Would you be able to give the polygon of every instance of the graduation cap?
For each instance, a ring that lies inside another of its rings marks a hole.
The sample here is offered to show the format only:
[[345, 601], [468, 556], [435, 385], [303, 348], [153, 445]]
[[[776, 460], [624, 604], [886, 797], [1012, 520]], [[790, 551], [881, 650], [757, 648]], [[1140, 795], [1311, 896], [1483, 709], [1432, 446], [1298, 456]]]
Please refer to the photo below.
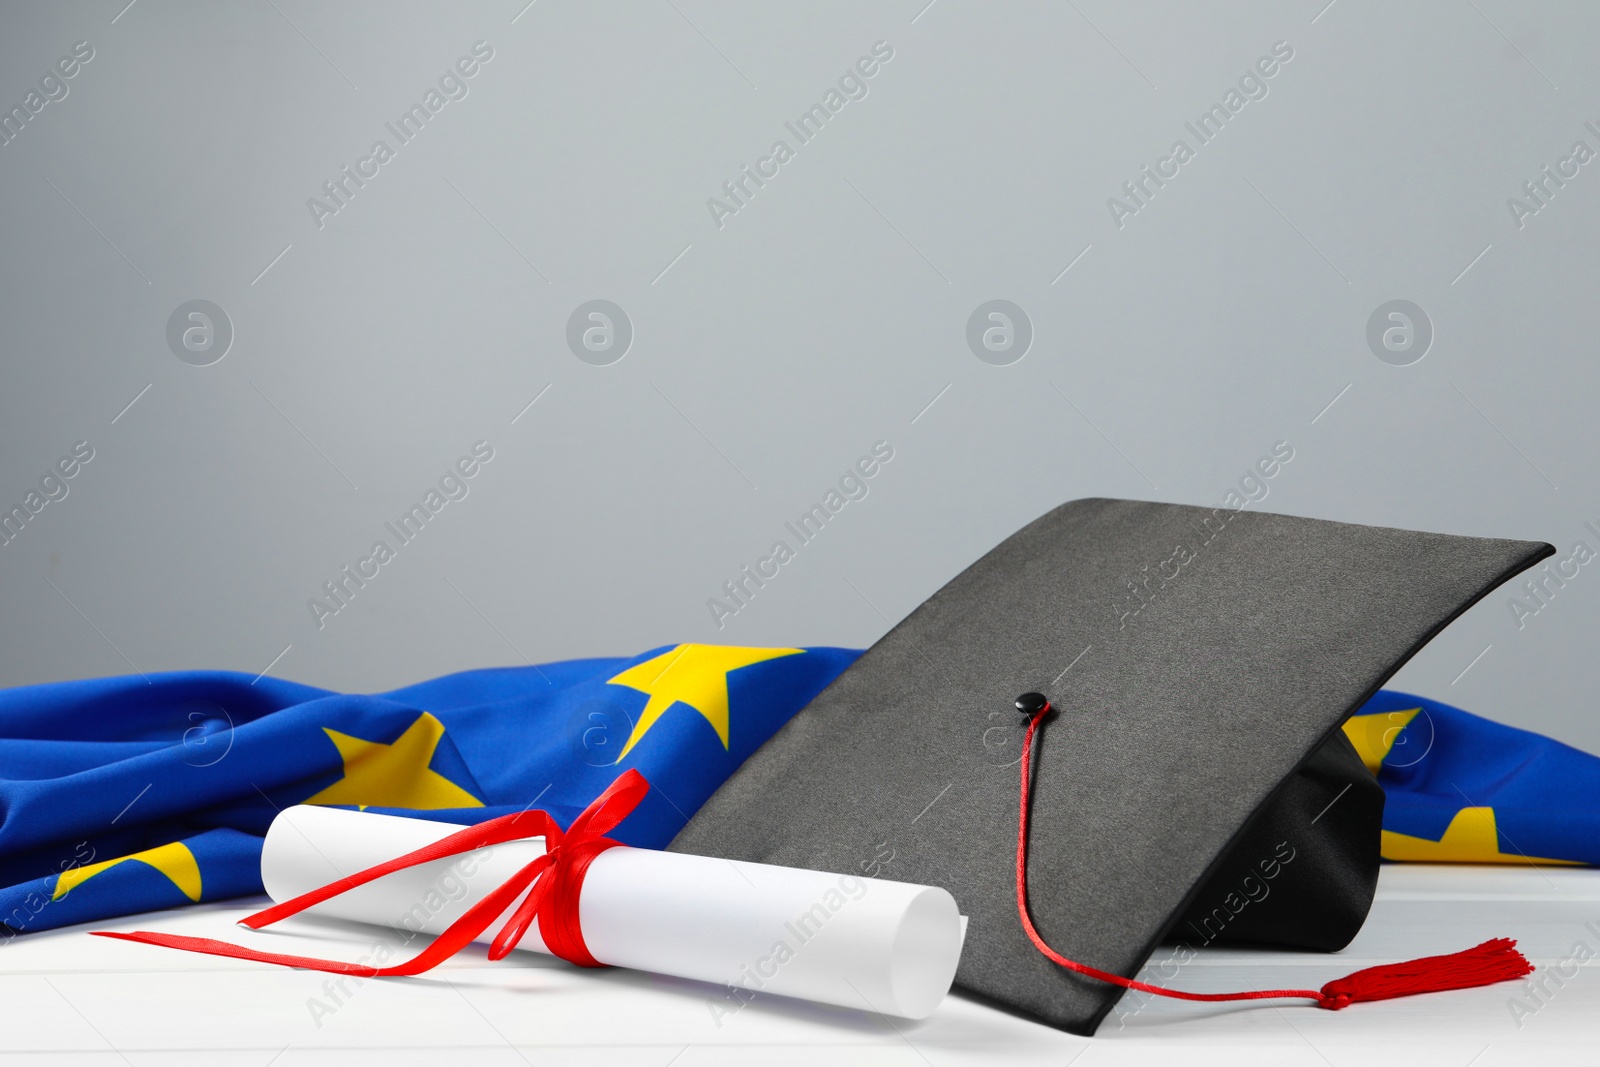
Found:
[[[1195, 947], [1220, 940], [1334, 951], [1346, 945], [1365, 920], [1377, 881], [1383, 792], [1339, 729], [1409, 657], [1478, 599], [1555, 550], [1544, 543], [1416, 532], [1221, 508], [1096, 499], [1063, 504], [1002, 542], [908, 615], [746, 762], [679, 833], [670, 850], [945, 886], [970, 919], [956, 986], [1075, 1033], [1092, 1034], [1163, 938]], [[1466, 953], [1362, 972], [1316, 991], [1287, 991], [1327, 1006], [1516, 977], [1532, 968], [1502, 939]]]

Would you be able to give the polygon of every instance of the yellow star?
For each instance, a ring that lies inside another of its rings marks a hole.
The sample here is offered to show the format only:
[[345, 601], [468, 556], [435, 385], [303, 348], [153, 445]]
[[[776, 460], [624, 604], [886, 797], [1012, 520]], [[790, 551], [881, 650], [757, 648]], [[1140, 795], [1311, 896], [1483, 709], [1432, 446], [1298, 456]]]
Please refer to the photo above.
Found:
[[52, 900], [59, 900], [77, 886], [108, 869], [130, 860], [139, 861], [161, 872], [192, 901], [198, 902], [201, 896], [202, 884], [197, 861], [187, 846], [179, 841], [126, 856], [84, 866], [70, 868], [59, 874], [52, 896]]
[[445, 809], [483, 806], [483, 802], [445, 777], [428, 767], [446, 728], [432, 713], [423, 712], [394, 743], [385, 744], [354, 737], [329, 728], [323, 729], [338, 750], [344, 764], [344, 777], [301, 803], [323, 805], [375, 806], [420, 809]]
[[1343, 730], [1372, 774], [1377, 774], [1400, 733], [1420, 711], [1419, 707], [1407, 710], [1352, 716], [1343, 724]]
[[801, 653], [801, 648], [758, 648], [683, 644], [627, 669], [608, 680], [609, 684], [622, 685], [647, 694], [649, 698], [618, 759], [619, 763], [674, 703], [686, 704], [703, 716], [716, 732], [726, 750], [729, 745], [729, 718], [727, 676], [731, 671], [760, 662]]
[[1580, 865], [1570, 861], [1525, 856], [1517, 853], [1507, 854], [1500, 851], [1495, 815], [1491, 806], [1461, 808], [1438, 841], [1382, 830], [1381, 853], [1383, 858], [1397, 861], [1474, 863]]

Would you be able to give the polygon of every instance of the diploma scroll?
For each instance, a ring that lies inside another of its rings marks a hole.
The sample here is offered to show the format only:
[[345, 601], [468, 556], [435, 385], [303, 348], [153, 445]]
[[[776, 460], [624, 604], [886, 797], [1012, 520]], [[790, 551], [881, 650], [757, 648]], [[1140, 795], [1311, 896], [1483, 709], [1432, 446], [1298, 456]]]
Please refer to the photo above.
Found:
[[[723, 987], [712, 1009], [724, 1000], [730, 1013], [758, 991], [910, 1018], [932, 1015], [953, 981], [965, 927], [953, 897], [943, 888], [620, 846], [593, 859], [579, 897], [579, 920], [589, 951], [601, 963], [716, 983]], [[261, 862], [264, 886], [274, 901], [282, 902], [460, 831], [459, 825], [314, 806], [295, 806], [277, 815], [265, 839]], [[542, 837], [493, 846], [393, 873], [311, 907], [308, 913], [378, 924], [410, 934], [435, 935], [545, 849]], [[535, 924], [517, 947], [548, 953]]]

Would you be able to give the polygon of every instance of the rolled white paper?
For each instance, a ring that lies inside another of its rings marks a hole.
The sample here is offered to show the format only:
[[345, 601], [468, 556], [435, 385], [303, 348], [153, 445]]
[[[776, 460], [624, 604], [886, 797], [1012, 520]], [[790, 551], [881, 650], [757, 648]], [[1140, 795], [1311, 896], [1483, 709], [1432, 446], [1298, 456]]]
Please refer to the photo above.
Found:
[[[943, 888], [620, 846], [601, 853], [590, 865], [579, 898], [579, 921], [590, 953], [603, 963], [724, 985], [710, 1005], [714, 1019], [736, 1011], [758, 991], [917, 1019], [930, 1016], [952, 985], [966, 924], [950, 894]], [[279, 903], [462, 830], [459, 825], [314, 806], [294, 806], [276, 816], [265, 838], [260, 867], [266, 892]], [[307, 913], [378, 924], [411, 934], [437, 934], [545, 849], [540, 837], [490, 847], [399, 871], [310, 908]], [[517, 947], [548, 953], [534, 923]], [[490, 941], [501, 924], [495, 923], [478, 940]]]

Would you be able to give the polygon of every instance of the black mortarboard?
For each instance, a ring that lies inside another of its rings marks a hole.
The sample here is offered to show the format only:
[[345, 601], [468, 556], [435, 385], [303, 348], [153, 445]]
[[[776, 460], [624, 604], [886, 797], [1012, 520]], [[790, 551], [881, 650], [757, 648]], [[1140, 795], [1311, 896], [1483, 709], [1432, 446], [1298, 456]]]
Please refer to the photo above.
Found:
[[1554, 551], [1549, 544], [1422, 533], [1236, 510], [1097, 499], [1061, 505], [1004, 541], [901, 621], [738, 770], [671, 843], [679, 851], [944, 886], [970, 920], [956, 985], [1079, 1034], [1092, 1034], [1123, 990], [1058, 968], [1033, 947], [1018, 920], [1015, 883], [1021, 718], [1012, 707], [1020, 693], [1041, 691], [1057, 711], [1034, 757], [1027, 881], [1033, 921], [1048, 944], [1076, 961], [1131, 977], [1165, 937], [1198, 946], [1218, 937], [1332, 950], [1347, 944], [1367, 915], [1376, 881], [1382, 792], [1338, 729], [1421, 646], [1491, 589]]

